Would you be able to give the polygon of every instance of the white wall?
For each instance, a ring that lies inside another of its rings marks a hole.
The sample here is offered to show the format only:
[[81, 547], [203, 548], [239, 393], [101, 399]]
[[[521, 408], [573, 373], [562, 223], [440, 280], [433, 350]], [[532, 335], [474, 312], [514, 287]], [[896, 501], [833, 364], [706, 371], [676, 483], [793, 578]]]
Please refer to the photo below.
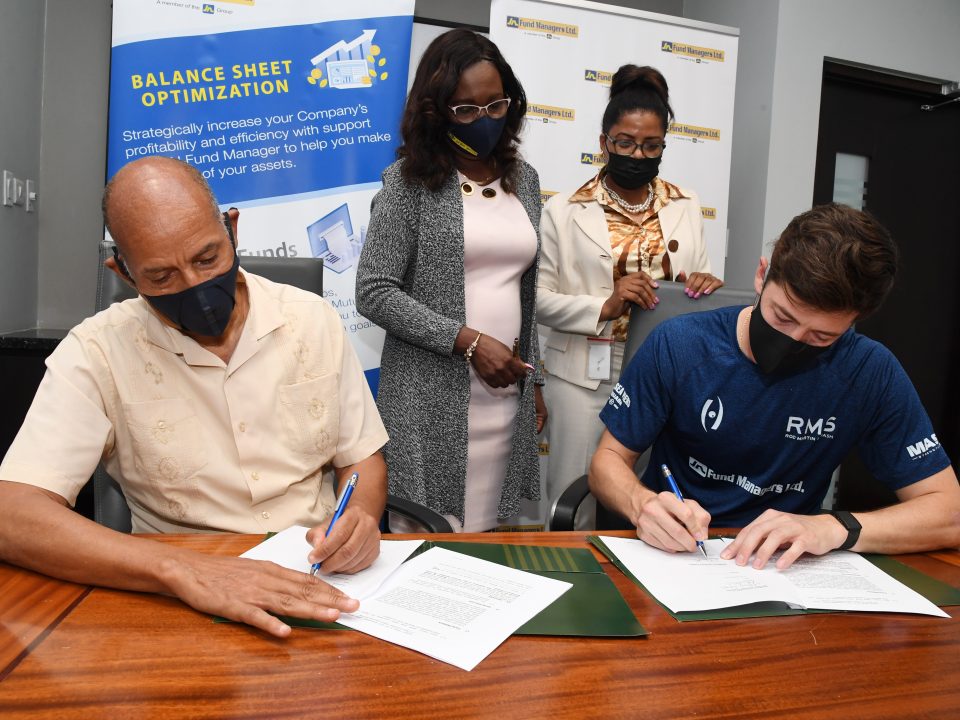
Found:
[[739, 38], [728, 216], [729, 239], [724, 274], [727, 286], [744, 288], [751, 287], [753, 274], [759, 255], [758, 246], [764, 235], [764, 218], [771, 122], [771, 107], [773, 94], [779, 0], [684, 0], [684, 17], [740, 28]]
[[[44, 10], [45, 4], [36, 0], [1, 0], [0, 5], [0, 89], [0, 169], [13, 172], [17, 178], [39, 180], [41, 131], [40, 130]], [[0, 333], [34, 327], [37, 315], [37, 273], [38, 213], [27, 214], [22, 206], [0, 207]]]
[[764, 234], [768, 239], [776, 236], [793, 216], [811, 206], [818, 130], [823, 57], [830, 57], [945, 79], [960, 80], [960, 2], [952, 0], [780, 0], [765, 207]]
[[111, 37], [111, 3], [103, 0], [47, 0], [44, 55], [43, 108], [41, 131], [40, 177], [43, 196], [40, 215], [38, 324], [42, 327], [68, 328], [94, 312], [99, 243], [103, 230], [100, 206], [106, 170], [108, 83]]

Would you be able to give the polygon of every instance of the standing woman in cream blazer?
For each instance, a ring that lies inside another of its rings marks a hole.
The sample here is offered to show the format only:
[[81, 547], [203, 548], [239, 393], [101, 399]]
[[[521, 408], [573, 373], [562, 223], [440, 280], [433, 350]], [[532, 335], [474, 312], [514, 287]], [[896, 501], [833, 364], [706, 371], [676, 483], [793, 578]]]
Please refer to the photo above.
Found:
[[607, 163], [596, 176], [570, 195], [557, 194], [546, 203], [541, 224], [542, 252], [538, 285], [537, 310], [539, 322], [550, 328], [544, 360], [548, 378], [543, 394], [551, 419], [546, 490], [551, 505], [570, 482], [586, 473], [603, 428], [598, 415], [620, 373], [632, 302], [654, 311], [659, 280], [685, 281], [687, 295], [695, 299], [722, 286], [722, 281], [712, 275], [702, 231], [701, 207], [696, 194], [657, 177], [668, 125], [673, 116], [665, 78], [655, 68], [624, 65], [614, 75], [599, 142]]

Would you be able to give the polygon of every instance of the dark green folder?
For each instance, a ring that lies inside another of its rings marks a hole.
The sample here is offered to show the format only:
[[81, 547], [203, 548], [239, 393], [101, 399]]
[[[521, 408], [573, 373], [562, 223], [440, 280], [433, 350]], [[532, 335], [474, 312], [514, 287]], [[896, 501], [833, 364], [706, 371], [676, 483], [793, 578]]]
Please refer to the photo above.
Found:
[[[655, 601], [675, 619], [682, 622], [704, 620], [730, 619], [844, 612], [833, 610], [793, 608], [786, 603], [774, 602], [760, 602], [725, 608], [703, 611], [674, 612], [659, 602], [621, 562], [598, 536], [588, 536], [589, 542], [599, 549], [614, 565], [652, 597]], [[960, 590], [927, 575], [898, 561], [890, 556], [883, 555], [863, 554], [864, 557], [882, 570], [938, 606], [960, 605]]]
[[[539, 614], [515, 631], [515, 635], [540, 635], [606, 637], [636, 637], [650, 634], [638, 621], [611, 579], [606, 574], [589, 549], [458, 542], [439, 542], [425, 541], [410, 557], [416, 556], [434, 546], [569, 583], [573, 586]], [[281, 616], [281, 620], [294, 627], [347, 629], [338, 623], [331, 623]]]
[[561, 547], [427, 541], [421, 547], [420, 552], [436, 546], [535, 574], [571, 583], [572, 587], [539, 614], [515, 631], [514, 635], [549, 635], [603, 637], [634, 637], [647, 635], [648, 631], [643, 628], [610, 578], [606, 574], [589, 549]]

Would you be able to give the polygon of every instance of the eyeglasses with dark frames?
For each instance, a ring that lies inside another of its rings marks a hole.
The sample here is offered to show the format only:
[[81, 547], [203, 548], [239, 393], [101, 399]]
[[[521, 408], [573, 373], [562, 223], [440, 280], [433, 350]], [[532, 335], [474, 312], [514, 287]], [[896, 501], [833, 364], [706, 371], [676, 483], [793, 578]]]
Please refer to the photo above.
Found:
[[660, 156], [666, 146], [665, 141], [655, 140], [647, 140], [640, 142], [625, 138], [616, 138], [606, 135], [607, 142], [613, 145], [615, 153], [619, 155], [633, 155], [639, 147], [644, 158], [656, 158]]

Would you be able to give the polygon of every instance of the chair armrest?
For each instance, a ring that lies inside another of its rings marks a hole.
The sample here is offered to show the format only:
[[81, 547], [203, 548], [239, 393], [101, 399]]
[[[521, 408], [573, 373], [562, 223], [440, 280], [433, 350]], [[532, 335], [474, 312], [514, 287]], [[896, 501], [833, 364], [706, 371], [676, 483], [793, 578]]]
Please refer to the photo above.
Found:
[[396, 496], [388, 493], [386, 505], [388, 511], [398, 514], [423, 526], [430, 533], [454, 533], [452, 526], [444, 516], [419, 503]]
[[578, 509], [584, 500], [590, 493], [587, 475], [582, 475], [571, 483], [558, 498], [553, 508], [549, 524], [550, 531], [575, 530], [575, 517]]
[[100, 524], [122, 533], [130, 533], [132, 529], [132, 523], [131, 514], [123, 492], [115, 479], [106, 472], [102, 466], [98, 466], [93, 476], [94, 488], [94, 520]]

